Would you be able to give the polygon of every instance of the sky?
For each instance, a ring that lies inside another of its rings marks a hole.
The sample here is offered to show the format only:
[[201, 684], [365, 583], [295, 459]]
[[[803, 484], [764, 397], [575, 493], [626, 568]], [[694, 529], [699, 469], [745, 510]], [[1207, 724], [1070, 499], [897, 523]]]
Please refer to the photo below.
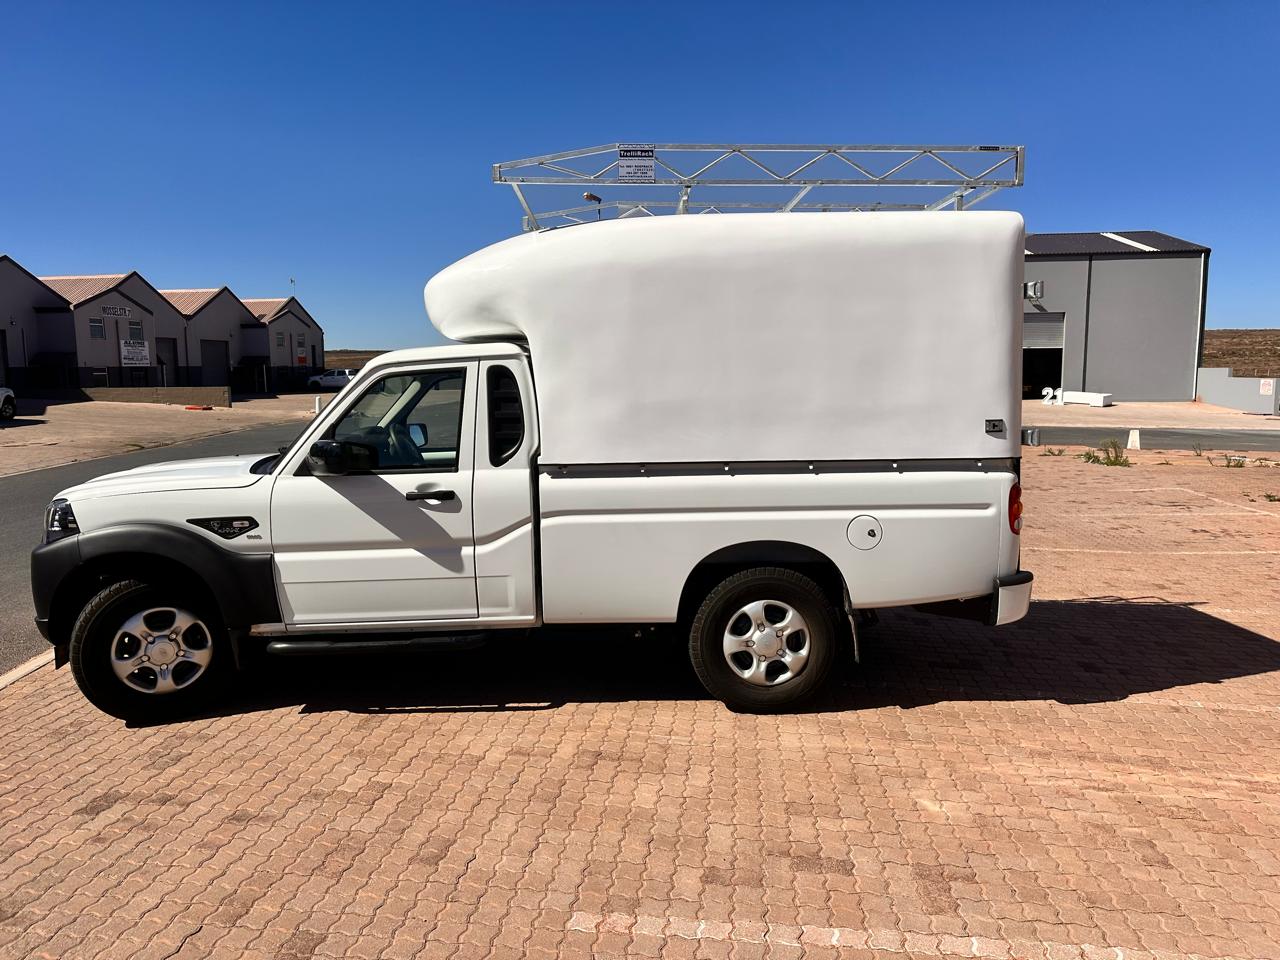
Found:
[[1280, 327], [1280, 122], [1280, 3], [1260, 2], [958, 3], [565, 2], [84, 4], [4, 2], [7, 39], [0, 67], [5, 99], [0, 155], [0, 248], [37, 274], [140, 272], [159, 288], [228, 286], [244, 297], [297, 295], [325, 329], [328, 348], [388, 348], [438, 342], [421, 305], [424, 281], [454, 259], [520, 231], [520, 211], [509, 188], [491, 183], [492, 163], [615, 141], [1025, 144], [1026, 186], [998, 194], [983, 206], [1022, 211], [1031, 232], [1158, 230], [1212, 247], [1207, 312], [1210, 327]]

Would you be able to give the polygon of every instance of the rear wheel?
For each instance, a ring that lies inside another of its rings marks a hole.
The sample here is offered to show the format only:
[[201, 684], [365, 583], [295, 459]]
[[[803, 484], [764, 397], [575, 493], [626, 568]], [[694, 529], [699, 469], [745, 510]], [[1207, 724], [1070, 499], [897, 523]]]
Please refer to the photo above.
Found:
[[6, 397], [3, 401], [0, 401], [0, 420], [8, 420], [13, 419], [16, 414], [16, 404], [14, 398], [10, 397]]
[[709, 692], [733, 708], [748, 711], [769, 711], [799, 703], [817, 691], [827, 679], [836, 658], [836, 647], [840, 634], [837, 612], [820, 586], [809, 577], [785, 568], [753, 568], [726, 578], [709, 593], [695, 616], [690, 635], [690, 657], [697, 676]]
[[73, 674], [84, 696], [102, 711], [127, 721], [146, 722], [168, 719], [195, 712], [207, 704], [231, 666], [223, 630], [215, 612], [179, 590], [132, 580], [113, 584], [95, 595], [81, 612], [71, 631], [68, 653]]

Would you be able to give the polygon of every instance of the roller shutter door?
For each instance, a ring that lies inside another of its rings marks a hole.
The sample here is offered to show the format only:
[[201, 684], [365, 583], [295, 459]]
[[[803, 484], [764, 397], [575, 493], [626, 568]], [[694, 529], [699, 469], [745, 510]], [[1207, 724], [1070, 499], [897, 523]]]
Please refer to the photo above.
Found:
[[1062, 349], [1064, 339], [1064, 314], [1037, 313], [1024, 315], [1023, 336], [1023, 349]]

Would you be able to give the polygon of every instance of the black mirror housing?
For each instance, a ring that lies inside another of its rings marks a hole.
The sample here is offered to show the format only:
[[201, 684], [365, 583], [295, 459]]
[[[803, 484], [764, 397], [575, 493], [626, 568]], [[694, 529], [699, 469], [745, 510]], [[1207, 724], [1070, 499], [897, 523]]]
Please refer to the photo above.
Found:
[[340, 476], [352, 473], [365, 473], [376, 469], [378, 462], [377, 452], [371, 447], [346, 441], [320, 440], [312, 444], [307, 458], [308, 466], [314, 476]]

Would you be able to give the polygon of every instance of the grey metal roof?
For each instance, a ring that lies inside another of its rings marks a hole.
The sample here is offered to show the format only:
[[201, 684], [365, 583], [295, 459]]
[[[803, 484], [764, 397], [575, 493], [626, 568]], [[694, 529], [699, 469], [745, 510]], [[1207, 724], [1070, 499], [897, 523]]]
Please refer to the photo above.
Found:
[[1077, 256], [1100, 255], [1154, 256], [1164, 254], [1209, 253], [1209, 248], [1156, 231], [1109, 231], [1111, 237], [1101, 232], [1073, 233], [1035, 233], [1026, 235], [1025, 248], [1028, 256]]

